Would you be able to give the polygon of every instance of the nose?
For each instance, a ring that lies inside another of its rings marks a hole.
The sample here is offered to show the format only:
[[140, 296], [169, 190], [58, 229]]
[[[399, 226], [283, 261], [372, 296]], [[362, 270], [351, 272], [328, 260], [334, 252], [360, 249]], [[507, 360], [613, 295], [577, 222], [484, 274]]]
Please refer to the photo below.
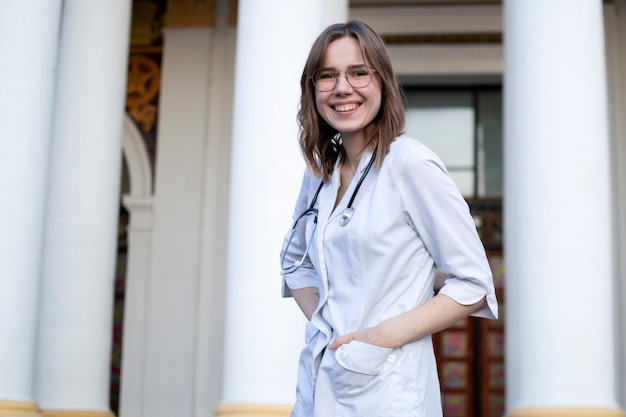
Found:
[[350, 92], [353, 88], [350, 83], [349, 84], [347, 73], [344, 71], [340, 71], [338, 75], [337, 81], [335, 87], [335, 91], [338, 93]]

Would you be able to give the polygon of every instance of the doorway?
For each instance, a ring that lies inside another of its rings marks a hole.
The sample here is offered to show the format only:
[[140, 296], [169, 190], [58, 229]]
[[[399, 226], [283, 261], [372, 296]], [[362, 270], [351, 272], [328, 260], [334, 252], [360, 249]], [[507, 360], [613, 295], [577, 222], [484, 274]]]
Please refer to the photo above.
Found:
[[[502, 86], [405, 87], [407, 119], [407, 135], [420, 141], [437, 153], [444, 163], [468, 203], [491, 266], [501, 313], [498, 321], [486, 320], [469, 317], [448, 329], [433, 336], [442, 394], [444, 417], [469, 417], [473, 416], [500, 417], [505, 413], [504, 328], [503, 308], [504, 300], [504, 269], [502, 207], [503, 175], [502, 134]], [[446, 276], [438, 276], [435, 291], [442, 286]]]

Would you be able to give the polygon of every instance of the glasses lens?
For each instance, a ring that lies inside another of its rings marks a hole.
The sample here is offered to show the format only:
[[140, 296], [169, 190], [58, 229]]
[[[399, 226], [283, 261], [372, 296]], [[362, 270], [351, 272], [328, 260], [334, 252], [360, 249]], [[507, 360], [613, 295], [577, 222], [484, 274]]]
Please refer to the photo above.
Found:
[[336, 72], [328, 69], [317, 70], [312, 76], [313, 82], [315, 86], [318, 90], [323, 92], [330, 91], [335, 87], [337, 80], [337, 76]]
[[364, 67], [355, 68], [348, 71], [346, 73], [347, 78], [351, 86], [355, 88], [363, 88], [367, 86], [371, 81], [371, 71], [367, 67], [363, 66]]

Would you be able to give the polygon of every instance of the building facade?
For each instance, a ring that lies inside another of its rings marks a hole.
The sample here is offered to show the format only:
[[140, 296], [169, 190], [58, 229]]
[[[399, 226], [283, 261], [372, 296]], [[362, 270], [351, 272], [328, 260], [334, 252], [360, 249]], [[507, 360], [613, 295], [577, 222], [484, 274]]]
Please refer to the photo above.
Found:
[[442, 157], [470, 205], [494, 272], [503, 317], [493, 323], [469, 318], [435, 337], [446, 417], [487, 416], [624, 416], [626, 401], [626, 155], [626, 0], [557, 0], [454, 1], [442, 0], [110, 0], [104, 3], [75, 0], [5, 0], [0, 3], [0, 184], [4, 197], [0, 209], [0, 385], [0, 417], [54, 417], [287, 416], [295, 397], [296, 365], [303, 338], [304, 319], [293, 301], [281, 299], [278, 257], [304, 167], [296, 142], [300, 74], [312, 41], [326, 25], [353, 17], [366, 21], [384, 36], [407, 97], [407, 134], [431, 146]]

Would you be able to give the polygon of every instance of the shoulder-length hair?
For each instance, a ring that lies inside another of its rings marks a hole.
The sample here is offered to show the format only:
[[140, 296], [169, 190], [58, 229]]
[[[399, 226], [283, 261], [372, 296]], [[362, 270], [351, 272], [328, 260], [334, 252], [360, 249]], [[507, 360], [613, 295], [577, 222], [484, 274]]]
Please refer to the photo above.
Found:
[[312, 74], [322, 66], [328, 45], [335, 40], [349, 36], [357, 39], [366, 64], [375, 70], [374, 75], [380, 77], [382, 89], [381, 107], [376, 117], [366, 128], [366, 142], [371, 149], [378, 147], [375, 165], [380, 166], [394, 139], [404, 131], [405, 123], [404, 95], [394, 73], [384, 40], [369, 26], [361, 21], [354, 19], [347, 22], [331, 25], [321, 33], [312, 46], [301, 77], [301, 96], [298, 114], [300, 148], [307, 164], [313, 173], [327, 182], [338, 159], [346, 157], [343, 148], [335, 143], [334, 139], [338, 132], [324, 121], [317, 111], [315, 97], [315, 88], [311, 79]]

